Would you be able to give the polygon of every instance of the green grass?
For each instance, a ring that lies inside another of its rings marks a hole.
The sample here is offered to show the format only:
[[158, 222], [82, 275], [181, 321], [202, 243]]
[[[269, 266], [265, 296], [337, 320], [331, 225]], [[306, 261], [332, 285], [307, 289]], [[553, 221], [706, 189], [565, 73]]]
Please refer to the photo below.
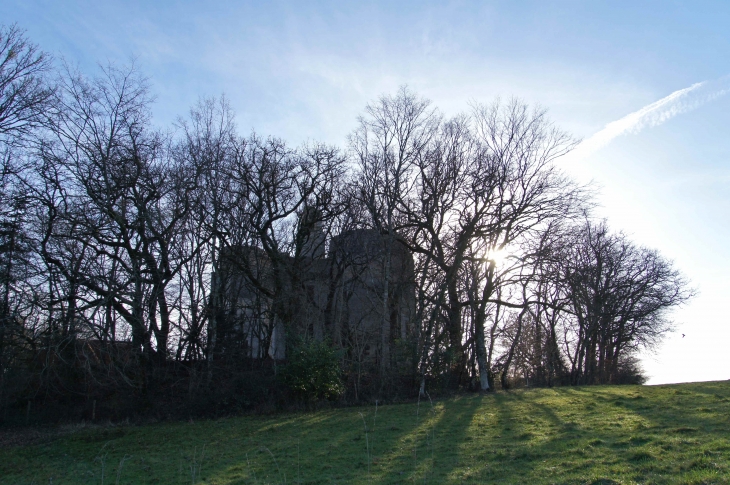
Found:
[[542, 389], [502, 392], [485, 396], [466, 396], [430, 403], [394, 405], [375, 407], [334, 409], [312, 413], [241, 417], [209, 421], [162, 423], [143, 426], [70, 427], [26, 445], [5, 446], [0, 451], [0, 484], [94, 483], [105, 484], [124, 483], [292, 484], [301, 483], [519, 483], [538, 484], [693, 483], [730, 483], [730, 382], [717, 382], [650, 387], [631, 386]]

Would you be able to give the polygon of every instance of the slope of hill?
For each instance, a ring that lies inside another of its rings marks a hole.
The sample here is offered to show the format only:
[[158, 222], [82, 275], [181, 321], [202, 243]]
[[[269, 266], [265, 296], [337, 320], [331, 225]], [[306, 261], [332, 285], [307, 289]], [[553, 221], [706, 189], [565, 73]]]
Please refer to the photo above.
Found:
[[465, 396], [436, 402], [328, 410], [314, 413], [240, 417], [213, 421], [162, 423], [143, 426], [89, 426], [66, 429], [24, 445], [5, 444], [0, 451], [0, 484], [122, 483], [296, 484], [301, 483], [506, 483], [554, 484], [671, 483], [730, 483], [730, 382], [716, 382], [648, 387], [632, 386], [537, 389], [503, 392], [485, 396]]

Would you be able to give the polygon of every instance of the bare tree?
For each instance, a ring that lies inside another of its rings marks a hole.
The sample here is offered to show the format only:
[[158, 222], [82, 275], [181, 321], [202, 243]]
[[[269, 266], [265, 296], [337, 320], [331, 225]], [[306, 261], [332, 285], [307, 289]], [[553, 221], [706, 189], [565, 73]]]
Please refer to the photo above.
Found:
[[290, 149], [282, 141], [272, 138], [264, 140], [253, 134], [250, 138], [240, 140], [235, 158], [227, 168], [226, 175], [231, 182], [226, 189], [230, 207], [220, 225], [223, 247], [240, 256], [229, 261], [244, 278], [250, 298], [265, 302], [262, 307], [270, 316], [266, 318], [256, 318], [258, 357], [264, 357], [268, 354], [276, 328], [289, 335], [310, 335], [321, 340], [324, 317], [311, 318], [301, 310], [313, 309], [307, 276], [315, 261], [325, 254], [325, 234], [329, 231], [328, 227], [344, 209], [341, 191], [345, 158], [336, 148], [320, 145], [305, 146], [299, 149]]
[[366, 207], [370, 225], [386, 236], [386, 245], [384, 252], [381, 304], [383, 308], [382, 313], [380, 352], [380, 373], [383, 378], [390, 363], [389, 309], [391, 288], [392, 254], [398, 229], [403, 227], [403, 217], [399, 205], [410, 196], [413, 186], [413, 175], [417, 162], [437, 134], [441, 121], [441, 116], [438, 111], [430, 107], [430, 102], [417, 96], [404, 86], [400, 88], [396, 96], [383, 96], [376, 102], [367, 106], [365, 116], [359, 117], [359, 127], [350, 136], [350, 147], [354, 154], [359, 169], [355, 189], [360, 202]]
[[53, 93], [45, 78], [51, 67], [51, 58], [45, 53], [38, 50], [37, 46], [28, 41], [24, 32], [15, 25], [8, 26], [0, 26], [0, 139], [5, 143], [27, 136], [40, 123], [44, 110], [52, 99]]
[[27, 181], [30, 172], [23, 147], [40, 124], [44, 110], [49, 104], [53, 91], [48, 85], [46, 76], [51, 66], [51, 58], [27, 40], [23, 32], [16, 25], [0, 26], [0, 292], [0, 399], [0, 409], [3, 405], [6, 371], [9, 362], [8, 343], [12, 341], [14, 348], [23, 341], [31, 338], [25, 327], [25, 322], [30, 320], [29, 311], [35, 311], [38, 303], [34, 288], [35, 265], [29, 214], [32, 210]]
[[563, 283], [570, 300], [576, 328], [570, 356], [572, 383], [609, 383], [615, 380], [623, 357], [639, 347], [652, 347], [672, 327], [667, 311], [690, 300], [694, 292], [680, 273], [656, 251], [634, 245], [622, 233], [610, 233], [605, 221], [596, 223], [589, 221], [576, 229], [567, 253], [563, 255]]
[[201, 99], [191, 110], [188, 118], [178, 121], [183, 133], [183, 138], [177, 145], [173, 155], [186, 165], [199, 167], [201, 179], [192, 210], [183, 232], [188, 252], [195, 255], [185, 264], [179, 276], [180, 291], [178, 301], [179, 313], [185, 324], [181, 321], [178, 355], [182, 355], [184, 349], [188, 360], [204, 352], [207, 357], [210, 378], [212, 374], [212, 362], [218, 335], [218, 317], [223, 296], [217, 290], [224, 285], [214, 279], [220, 276], [220, 250], [226, 238], [221, 232], [224, 225], [221, 221], [234, 210], [226, 196], [230, 193], [230, 181], [227, 175], [239, 147], [233, 113], [225, 97]]
[[[64, 224], [57, 224], [58, 230], [69, 231], [61, 236], [77, 241], [96, 263], [93, 269], [79, 275], [79, 283], [109, 305], [131, 328], [133, 345], [161, 361], [166, 359], [171, 328], [168, 286], [185, 262], [195, 254], [182, 251], [184, 241], [180, 229], [191, 213], [191, 200], [199, 180], [199, 168], [194, 165], [183, 165], [172, 157], [165, 137], [149, 128], [149, 98], [146, 83], [133, 69], [124, 71], [109, 66], [100, 78], [89, 80], [68, 70], [58, 95], [58, 113], [51, 130], [54, 137], [43, 149], [47, 167], [55, 167], [64, 174], [56, 178], [73, 203], [63, 207]], [[49, 253], [45, 256], [70, 280], [75, 280], [66, 260]]]
[[26, 331], [25, 323], [36, 304], [33, 288], [33, 278], [35, 273], [33, 243], [29, 225], [29, 208], [30, 202], [24, 178], [24, 167], [20, 166], [10, 150], [0, 153], [0, 380], [0, 409], [4, 407], [5, 395], [5, 382], [7, 371], [31, 336]]
[[[470, 116], [459, 117], [444, 125], [439, 141], [419, 163], [418, 192], [420, 202], [408, 208], [409, 223], [414, 233], [413, 249], [435, 263], [445, 275], [445, 330], [448, 336], [453, 384], [462, 381], [466, 367], [466, 356], [463, 309], [467, 304], [475, 307], [474, 343], [483, 391], [488, 388], [487, 347], [484, 339], [487, 304], [496, 302], [494, 294], [510, 274], [529, 263], [531, 258], [525, 251], [550, 221], [570, 214], [583, 197], [582, 191], [553, 167], [553, 161], [571, 149], [575, 142], [566, 134], [551, 125], [543, 110], [530, 110], [526, 105], [514, 100], [506, 105], [475, 106]], [[470, 268], [473, 273], [470, 300], [465, 297], [466, 287], [459, 285]], [[506, 251], [513, 253], [512, 264], [498, 265], [495, 255]], [[523, 302], [499, 301], [501, 305], [523, 306]]]

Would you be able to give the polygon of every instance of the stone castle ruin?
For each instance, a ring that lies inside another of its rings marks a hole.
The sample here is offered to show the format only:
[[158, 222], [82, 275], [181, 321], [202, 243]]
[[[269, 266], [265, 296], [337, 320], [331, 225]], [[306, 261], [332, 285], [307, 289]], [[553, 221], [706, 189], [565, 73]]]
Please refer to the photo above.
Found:
[[250, 359], [286, 359], [287, 343], [300, 338], [309, 338], [330, 343], [343, 351], [345, 360], [359, 369], [376, 366], [385, 372], [403, 370], [411, 355], [407, 350], [413, 341], [415, 318], [415, 282], [413, 257], [401, 238], [370, 229], [356, 229], [343, 232], [328, 239], [320, 223], [306, 224], [306, 211], [300, 222], [301, 249], [297, 257], [277, 253], [271, 254], [258, 247], [244, 246], [229, 248], [221, 254], [218, 281], [221, 305], [217, 321], [216, 350], [218, 354]]

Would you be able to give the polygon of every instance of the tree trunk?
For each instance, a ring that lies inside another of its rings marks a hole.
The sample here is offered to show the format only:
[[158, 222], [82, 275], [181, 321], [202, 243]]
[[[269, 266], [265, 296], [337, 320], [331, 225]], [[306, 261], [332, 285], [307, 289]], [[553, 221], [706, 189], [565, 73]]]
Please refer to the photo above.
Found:
[[508, 389], [509, 385], [507, 382], [507, 377], [510, 365], [513, 359], [515, 350], [521, 336], [522, 326], [522, 322], [524, 315], [527, 311], [527, 308], [522, 310], [517, 319], [517, 327], [516, 331], [515, 336], [509, 350], [508, 354], [502, 373], [501, 379], [502, 389]]

